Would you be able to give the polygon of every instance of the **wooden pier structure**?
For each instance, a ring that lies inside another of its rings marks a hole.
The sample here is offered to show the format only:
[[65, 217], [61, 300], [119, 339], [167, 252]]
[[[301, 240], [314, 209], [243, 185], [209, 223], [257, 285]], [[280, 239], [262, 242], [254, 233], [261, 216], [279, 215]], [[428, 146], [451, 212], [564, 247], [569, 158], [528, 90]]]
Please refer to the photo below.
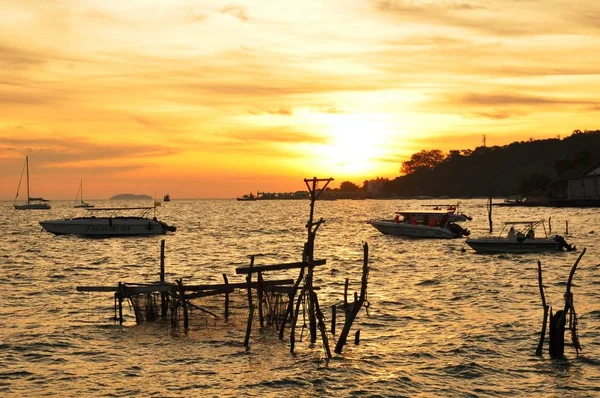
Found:
[[[290, 352], [295, 352], [296, 332], [300, 319], [308, 319], [308, 334], [311, 344], [315, 344], [319, 334], [327, 359], [332, 357], [329, 342], [330, 337], [334, 337], [338, 307], [345, 318], [344, 325], [335, 345], [335, 353], [341, 354], [355, 319], [363, 306], [368, 308], [367, 294], [368, 266], [368, 244], [362, 244], [364, 253], [360, 294], [354, 292], [354, 302], [348, 300], [349, 279], [346, 279], [342, 305], [331, 305], [331, 329], [328, 333], [325, 323], [326, 319], [317, 294], [319, 287], [313, 284], [315, 268], [326, 264], [326, 259], [314, 259], [314, 244], [317, 230], [324, 222], [324, 218], [314, 221], [314, 203], [332, 179], [304, 179], [309, 190], [310, 198], [310, 215], [307, 224], [307, 240], [304, 245], [301, 262], [260, 265], [255, 264], [256, 256], [251, 254], [249, 266], [235, 268], [236, 275], [245, 275], [245, 282], [230, 283], [227, 275], [223, 273], [223, 284], [184, 284], [183, 278], [172, 282], [165, 281], [165, 241], [161, 240], [160, 265], [160, 281], [151, 283], [128, 283], [120, 282], [112, 286], [77, 286], [77, 292], [105, 292], [114, 294], [114, 319], [122, 325], [124, 321], [124, 302], [128, 301], [138, 323], [170, 318], [172, 327], [177, 327], [182, 319], [184, 329], [188, 331], [191, 311], [211, 318], [228, 320], [231, 315], [232, 297], [236, 298], [235, 302], [238, 313], [242, 305], [241, 297], [245, 297], [244, 305], [247, 318], [244, 346], [248, 348], [253, 323], [258, 322], [260, 328], [273, 327], [278, 330], [280, 339], [284, 339], [287, 329], [290, 342]], [[266, 274], [299, 269], [297, 278], [267, 278]], [[360, 329], [355, 333], [355, 344], [359, 343]], [[322, 182], [326, 183], [322, 189], [317, 189], [317, 185]], [[298, 340], [302, 340], [304, 329], [303, 325]]]

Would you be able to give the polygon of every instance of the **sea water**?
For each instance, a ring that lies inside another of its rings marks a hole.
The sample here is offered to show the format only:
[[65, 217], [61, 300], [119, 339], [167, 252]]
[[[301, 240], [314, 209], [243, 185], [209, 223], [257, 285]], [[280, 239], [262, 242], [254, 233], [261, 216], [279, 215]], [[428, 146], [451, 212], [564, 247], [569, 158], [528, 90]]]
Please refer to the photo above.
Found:
[[[555, 310], [562, 307], [568, 273], [581, 251], [537, 254], [478, 255], [461, 240], [419, 240], [382, 235], [366, 222], [373, 218], [393, 218], [395, 209], [418, 209], [435, 201], [397, 200], [317, 201], [314, 218], [326, 220], [317, 233], [314, 257], [328, 260], [314, 272], [320, 302], [329, 323], [331, 305], [343, 301], [344, 280], [349, 277], [351, 294], [360, 288], [364, 241], [369, 245], [368, 315], [363, 307], [353, 330], [361, 329], [360, 345], [354, 345], [352, 335], [343, 353], [326, 362], [320, 340], [313, 346], [305, 339], [296, 343], [295, 354], [290, 354], [289, 339], [279, 340], [276, 330], [253, 326], [249, 351], [243, 345], [245, 327], [219, 319], [201, 324], [192, 323], [188, 333], [165, 322], [137, 324], [129, 312], [122, 327], [113, 321], [113, 297], [111, 293], [77, 293], [76, 286], [114, 286], [119, 282], [151, 282], [159, 279], [160, 239], [166, 239], [166, 277], [170, 282], [183, 277], [184, 284], [221, 283], [224, 272], [232, 283], [244, 281], [233, 270], [249, 264], [248, 255], [256, 255], [256, 265], [299, 261], [307, 233], [305, 226], [309, 215], [309, 201], [174, 200], [158, 208], [157, 218], [177, 227], [177, 232], [165, 236], [95, 239], [51, 235], [41, 230], [39, 220], [81, 215], [85, 210], [72, 208], [70, 202], [53, 202], [51, 211], [15, 211], [10, 202], [0, 202], [0, 292], [0, 395], [7, 396], [391, 396], [445, 397], [450, 396], [600, 396], [600, 255], [598, 251], [600, 227], [596, 209], [493, 207], [493, 234], [499, 233], [503, 222], [515, 219], [550, 219], [553, 234], [559, 234], [580, 249], [587, 249], [576, 271], [572, 288], [583, 350], [578, 354], [567, 344], [564, 360], [551, 360], [547, 354], [535, 356], [543, 314], [538, 285], [537, 260], [541, 260], [547, 300]], [[485, 199], [461, 200], [461, 209], [474, 218], [465, 224], [474, 237], [490, 235]], [[332, 349], [341, 328], [332, 338]], [[95, 206], [115, 205], [100, 201]]]

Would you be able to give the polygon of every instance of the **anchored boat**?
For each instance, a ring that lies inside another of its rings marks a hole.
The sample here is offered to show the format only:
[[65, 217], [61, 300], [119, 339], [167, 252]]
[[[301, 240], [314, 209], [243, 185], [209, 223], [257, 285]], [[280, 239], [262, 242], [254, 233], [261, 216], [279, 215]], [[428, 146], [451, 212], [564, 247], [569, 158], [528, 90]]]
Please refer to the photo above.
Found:
[[101, 238], [108, 237], [141, 236], [164, 234], [168, 232], [175, 232], [176, 226], [171, 226], [164, 222], [157, 219], [155, 213], [153, 218], [149, 217], [151, 211], [156, 210], [155, 207], [122, 207], [120, 208], [88, 208], [86, 214], [82, 217], [41, 221], [40, 224], [45, 230], [56, 235], [71, 234], [86, 237], [97, 237]]
[[[423, 212], [399, 211], [393, 220], [371, 220], [367, 222], [384, 234], [417, 238], [429, 238], [448, 239], [464, 237], [470, 234], [469, 230], [461, 227], [457, 222], [470, 219], [458, 215], [453, 212]], [[401, 214], [404, 219], [399, 219]]]
[[[523, 220], [518, 221], [506, 221], [499, 237], [468, 238], [466, 242], [472, 249], [479, 253], [517, 253], [548, 252], [565, 250], [570, 251], [575, 250], [575, 247], [567, 243], [563, 237], [559, 235], [552, 237], [548, 237], [545, 226], [545, 220], [540, 220], [531, 221]], [[543, 230], [543, 236], [539, 237], [535, 236]]]
[[[13, 204], [15, 209], [20, 210], [41, 210], [50, 209], [51, 207], [46, 199], [30, 197], [29, 171], [28, 164], [28, 156], [26, 156], [25, 164], [21, 176], [14, 202]], [[20, 188], [22, 181], [24, 172], [26, 175], [26, 180], [27, 198], [26, 203], [17, 204], [17, 199], [19, 195]]]

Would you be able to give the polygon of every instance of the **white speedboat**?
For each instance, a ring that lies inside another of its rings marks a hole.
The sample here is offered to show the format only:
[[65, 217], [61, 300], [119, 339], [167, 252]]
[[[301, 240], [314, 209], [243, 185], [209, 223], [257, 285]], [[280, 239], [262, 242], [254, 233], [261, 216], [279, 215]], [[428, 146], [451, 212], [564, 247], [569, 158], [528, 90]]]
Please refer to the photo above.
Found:
[[[168, 231], [174, 232], [177, 228], [158, 220], [155, 216], [150, 219], [149, 214], [156, 207], [136, 207], [132, 208], [91, 208], [87, 209], [87, 213], [82, 217], [41, 221], [40, 224], [46, 231], [58, 235], [71, 234], [86, 237], [96, 237], [101, 238], [108, 237], [141, 236], [164, 234]], [[122, 212], [126, 212], [131, 215], [121, 215]]]
[[[505, 222], [499, 237], [468, 238], [466, 242], [472, 249], [479, 253], [521, 253], [544, 252], [558, 251], [565, 250], [570, 251], [575, 250], [575, 247], [568, 244], [562, 236], [556, 235], [553, 237], [548, 237], [545, 226], [544, 220], [538, 220], [534, 221], [511, 221]], [[543, 234], [540, 238], [535, 234], [540, 234], [543, 230]]]
[[397, 236], [403, 236], [415, 238], [431, 238], [448, 239], [459, 238], [471, 234], [468, 230], [455, 223], [448, 223], [443, 226], [438, 225], [434, 226], [426, 224], [416, 224], [406, 223], [394, 220], [371, 220], [367, 222], [370, 224], [382, 233]]
[[[21, 176], [17, 191], [13, 205], [16, 210], [44, 210], [52, 208], [48, 203], [48, 200], [41, 198], [30, 197], [29, 171], [28, 162], [28, 156], [26, 156], [25, 164]], [[17, 198], [19, 197], [19, 193], [24, 173], [26, 174], [26, 181], [27, 199], [25, 203], [17, 203]]]

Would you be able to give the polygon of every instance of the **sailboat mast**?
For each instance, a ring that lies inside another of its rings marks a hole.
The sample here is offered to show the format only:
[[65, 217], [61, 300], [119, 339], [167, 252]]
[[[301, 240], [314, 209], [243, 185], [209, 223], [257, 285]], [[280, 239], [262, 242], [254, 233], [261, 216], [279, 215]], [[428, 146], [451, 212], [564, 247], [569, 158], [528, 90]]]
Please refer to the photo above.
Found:
[[28, 163], [28, 156], [26, 156], [26, 173], [27, 191], [27, 204], [31, 203], [30, 202], [29, 197], [30, 197], [29, 186], [29, 180]]

